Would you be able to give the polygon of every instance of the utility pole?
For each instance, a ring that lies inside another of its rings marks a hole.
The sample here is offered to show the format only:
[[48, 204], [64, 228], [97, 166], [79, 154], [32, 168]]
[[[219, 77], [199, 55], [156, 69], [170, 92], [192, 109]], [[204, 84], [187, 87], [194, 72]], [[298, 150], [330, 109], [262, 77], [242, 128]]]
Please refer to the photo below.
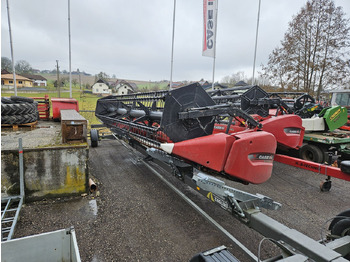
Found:
[[56, 64], [57, 78], [57, 84], [58, 96], [60, 99], [60, 86], [59, 75], [59, 71], [58, 60], [56, 60]]
[[82, 89], [81, 82], [81, 76], [80, 71], [78, 68], [77, 70], [79, 78], [79, 82], [80, 90]]
[[7, 5], [8, 23], [9, 28], [10, 46], [11, 51], [12, 67], [13, 73], [14, 89], [14, 93], [16, 97], [17, 95], [17, 90], [16, 79], [15, 68], [14, 55], [13, 48], [12, 33], [11, 29], [10, 14], [9, 4], [8, 0], [7, 1]]

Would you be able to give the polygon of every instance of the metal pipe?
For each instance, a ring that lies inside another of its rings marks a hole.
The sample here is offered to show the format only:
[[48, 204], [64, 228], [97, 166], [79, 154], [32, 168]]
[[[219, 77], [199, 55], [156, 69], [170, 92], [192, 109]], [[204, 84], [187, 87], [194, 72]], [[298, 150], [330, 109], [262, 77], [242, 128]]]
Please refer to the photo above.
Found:
[[20, 182], [20, 196], [24, 198], [25, 194], [24, 186], [24, 182], [23, 159], [23, 153], [22, 138], [19, 138], [19, 164]]
[[[117, 114], [121, 115], [125, 115], [129, 113], [130, 116], [137, 118], [141, 117], [146, 116], [146, 112], [143, 110], [135, 109], [131, 109], [128, 113], [128, 110], [124, 108], [117, 108], [116, 110]], [[150, 111], [149, 114], [149, 118], [152, 120], [159, 120], [159, 122], [162, 118], [163, 112], [157, 111]]]
[[94, 181], [90, 178], [89, 179], [89, 188], [90, 192], [94, 192], [97, 191], [97, 186]]

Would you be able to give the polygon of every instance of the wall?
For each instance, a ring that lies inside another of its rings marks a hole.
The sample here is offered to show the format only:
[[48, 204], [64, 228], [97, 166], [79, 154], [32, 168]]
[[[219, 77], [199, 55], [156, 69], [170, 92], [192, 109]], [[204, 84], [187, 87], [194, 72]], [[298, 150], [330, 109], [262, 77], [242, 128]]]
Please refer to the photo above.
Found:
[[[45, 198], [72, 195], [76, 195], [87, 192], [88, 184], [88, 146], [86, 142], [82, 144], [69, 146], [46, 148], [24, 150], [24, 175], [26, 200], [35, 200]], [[3, 150], [1, 153], [1, 192], [11, 195], [19, 195], [19, 168], [18, 151], [10, 150]]]

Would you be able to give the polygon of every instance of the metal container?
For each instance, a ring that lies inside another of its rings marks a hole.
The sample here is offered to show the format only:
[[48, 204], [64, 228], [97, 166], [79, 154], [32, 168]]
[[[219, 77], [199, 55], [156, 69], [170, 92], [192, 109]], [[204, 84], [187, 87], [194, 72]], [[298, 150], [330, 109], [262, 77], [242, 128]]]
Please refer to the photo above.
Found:
[[11, 262], [24, 261], [28, 262], [47, 261], [60, 261], [79, 262], [81, 261], [74, 228], [70, 228], [26, 237], [7, 241], [1, 243], [1, 261], [6, 262]]
[[60, 117], [60, 111], [64, 109], [73, 109], [79, 112], [78, 100], [71, 98], [51, 98], [53, 117], [53, 118], [55, 121], [59, 121]]
[[68, 110], [62, 110], [60, 111], [61, 119], [62, 139], [62, 143], [82, 143], [87, 141], [87, 120], [82, 116], [75, 110], [70, 109]]

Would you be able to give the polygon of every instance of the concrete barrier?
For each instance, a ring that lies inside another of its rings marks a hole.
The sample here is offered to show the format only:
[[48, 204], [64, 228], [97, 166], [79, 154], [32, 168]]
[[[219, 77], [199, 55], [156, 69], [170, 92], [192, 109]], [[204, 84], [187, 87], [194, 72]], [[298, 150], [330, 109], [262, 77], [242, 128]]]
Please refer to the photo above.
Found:
[[[26, 201], [30, 201], [53, 197], [77, 195], [88, 191], [88, 143], [82, 143], [78, 145], [61, 146], [29, 149], [25, 149], [23, 154], [24, 160], [24, 178]], [[19, 170], [18, 151], [14, 150], [1, 150], [1, 193], [7, 195], [19, 195]]]

